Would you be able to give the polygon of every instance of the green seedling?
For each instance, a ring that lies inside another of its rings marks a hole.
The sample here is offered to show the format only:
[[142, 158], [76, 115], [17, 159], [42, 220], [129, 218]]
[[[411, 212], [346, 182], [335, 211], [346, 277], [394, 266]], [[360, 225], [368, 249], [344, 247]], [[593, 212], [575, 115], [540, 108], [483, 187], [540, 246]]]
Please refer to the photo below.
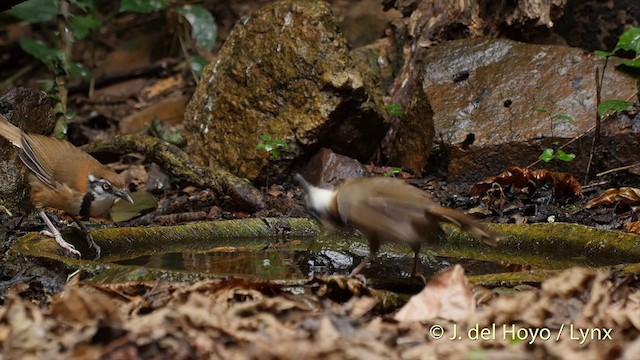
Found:
[[270, 168], [271, 159], [280, 159], [280, 148], [285, 148], [288, 146], [286, 142], [278, 138], [272, 138], [272, 136], [267, 134], [261, 134], [260, 137], [261, 141], [257, 144], [256, 149], [262, 151], [268, 155], [267, 162], [267, 172], [265, 184], [265, 190], [268, 189], [268, 185]]
[[269, 134], [264, 134], [260, 136], [261, 140], [257, 145], [255, 149], [263, 151], [268, 154], [274, 159], [279, 159], [280, 155], [279, 148], [287, 148], [287, 143], [282, 140], [277, 138], [272, 138]]
[[398, 174], [402, 172], [402, 168], [398, 167], [395, 167], [391, 169], [384, 173], [384, 176], [389, 177], [394, 177]]
[[401, 116], [405, 113], [404, 112], [402, 105], [397, 103], [391, 103], [386, 106], [386, 109], [387, 113], [391, 116]]

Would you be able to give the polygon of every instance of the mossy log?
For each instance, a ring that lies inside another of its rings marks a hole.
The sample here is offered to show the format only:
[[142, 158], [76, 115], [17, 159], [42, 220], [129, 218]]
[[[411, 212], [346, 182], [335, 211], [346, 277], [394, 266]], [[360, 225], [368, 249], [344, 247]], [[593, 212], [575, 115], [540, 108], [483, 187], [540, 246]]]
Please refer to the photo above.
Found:
[[[199, 274], [117, 265], [110, 262], [157, 253], [176, 252], [195, 252], [218, 247], [233, 247], [239, 244], [239, 238], [252, 238], [251, 242], [243, 242], [242, 250], [260, 251], [267, 246], [280, 240], [308, 237], [327, 236], [327, 232], [317, 222], [303, 218], [253, 218], [247, 219], [199, 222], [167, 227], [107, 228], [92, 231], [93, 238], [103, 249], [103, 258], [98, 261], [79, 260], [67, 258], [62, 250], [52, 239], [33, 233], [23, 237], [12, 247], [11, 253], [63, 262], [70, 268], [92, 269], [106, 281], [129, 279], [181, 279], [186, 280], [206, 277], [215, 277], [215, 274]], [[493, 224], [489, 227], [503, 238], [497, 247], [489, 247], [476, 240], [469, 239], [469, 235], [452, 226], [444, 226], [449, 240], [435, 247], [423, 247], [423, 252], [433, 252], [439, 256], [473, 259], [502, 263], [528, 265], [528, 270], [509, 273], [469, 276], [470, 280], [481, 284], [494, 286], [524, 283], [538, 283], [564, 269], [574, 266], [588, 266], [608, 269], [614, 266], [627, 274], [640, 272], [640, 243], [640, 236], [618, 231], [602, 230], [580, 225], [560, 223], [521, 225], [503, 225]], [[340, 238], [336, 245], [324, 245], [334, 251], [351, 252], [353, 242], [367, 243], [365, 239], [357, 237]], [[381, 252], [410, 254], [411, 250], [405, 244], [384, 244]], [[71, 238], [66, 238], [76, 245], [82, 253], [89, 252], [82, 238]], [[313, 246], [285, 244], [289, 247], [300, 246], [308, 251], [321, 251]], [[114, 271], [115, 277], [102, 272]], [[397, 283], [405, 280], [393, 277]], [[378, 283], [377, 279], [372, 279], [371, 285]]]
[[239, 206], [252, 211], [261, 210], [266, 208], [263, 194], [248, 182], [232, 174], [225, 169], [202, 166], [193, 162], [192, 158], [179, 148], [155, 137], [133, 134], [113, 136], [113, 138], [97, 141], [82, 147], [86, 151], [93, 154], [103, 152], [122, 154], [135, 152], [144, 154], [147, 159], [156, 163], [173, 176], [188, 183], [212, 189], [222, 195], [229, 195]]

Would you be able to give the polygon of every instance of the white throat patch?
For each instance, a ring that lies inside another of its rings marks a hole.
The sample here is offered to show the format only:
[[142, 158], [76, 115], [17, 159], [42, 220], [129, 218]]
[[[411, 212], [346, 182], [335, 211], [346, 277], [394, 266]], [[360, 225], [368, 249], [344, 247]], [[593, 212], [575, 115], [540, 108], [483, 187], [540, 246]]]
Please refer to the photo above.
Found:
[[334, 199], [336, 194], [335, 191], [319, 188], [314, 187], [309, 190], [308, 196], [308, 206], [314, 209], [321, 214], [325, 214], [330, 210], [330, 206]]

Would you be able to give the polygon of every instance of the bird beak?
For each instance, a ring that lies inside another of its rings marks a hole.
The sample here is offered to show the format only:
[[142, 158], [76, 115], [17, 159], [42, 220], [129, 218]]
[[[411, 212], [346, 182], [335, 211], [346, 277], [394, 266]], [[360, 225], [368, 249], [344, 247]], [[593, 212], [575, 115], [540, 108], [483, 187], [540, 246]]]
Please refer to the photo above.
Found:
[[300, 174], [296, 174], [294, 177], [294, 179], [299, 185], [303, 187], [306, 193], [309, 193], [312, 187], [312, 185], [305, 180]]
[[122, 189], [115, 192], [114, 193], [116, 196], [132, 204], [134, 203], [133, 199], [130, 196], [124, 189]]

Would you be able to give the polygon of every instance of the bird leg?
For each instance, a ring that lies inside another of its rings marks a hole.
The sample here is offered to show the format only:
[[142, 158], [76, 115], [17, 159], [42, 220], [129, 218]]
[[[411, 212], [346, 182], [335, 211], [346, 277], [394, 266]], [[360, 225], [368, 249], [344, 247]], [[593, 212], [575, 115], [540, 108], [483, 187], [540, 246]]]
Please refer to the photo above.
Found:
[[63, 248], [67, 250], [74, 255], [80, 257], [81, 253], [71, 244], [65, 241], [62, 236], [58, 229], [54, 226], [48, 217], [43, 209], [39, 211], [39, 215], [44, 221], [50, 231], [44, 230], [39, 233], [43, 235], [54, 238], [59, 245]]
[[84, 234], [89, 247], [90, 248], [94, 248], [96, 252], [96, 257], [93, 259], [95, 260], [99, 259], [101, 254], [101, 249], [93, 239], [93, 238], [90, 231], [76, 216], [72, 215], [71, 216], [74, 221], [79, 227]]
[[420, 268], [421, 263], [419, 255], [419, 247], [418, 249], [414, 249], [414, 263], [412, 271], [412, 277], [420, 280], [424, 283], [426, 284], [427, 283], [426, 278], [422, 274]]
[[420, 267], [420, 263], [419, 250], [414, 250], [414, 262], [412, 272], [412, 277], [416, 277], [421, 276]]
[[361, 272], [364, 267], [371, 262], [376, 258], [376, 255], [379, 249], [379, 241], [375, 240], [369, 239], [369, 253], [365, 259], [363, 259], [361, 263], [355, 267], [349, 275], [349, 277], [353, 277]]

